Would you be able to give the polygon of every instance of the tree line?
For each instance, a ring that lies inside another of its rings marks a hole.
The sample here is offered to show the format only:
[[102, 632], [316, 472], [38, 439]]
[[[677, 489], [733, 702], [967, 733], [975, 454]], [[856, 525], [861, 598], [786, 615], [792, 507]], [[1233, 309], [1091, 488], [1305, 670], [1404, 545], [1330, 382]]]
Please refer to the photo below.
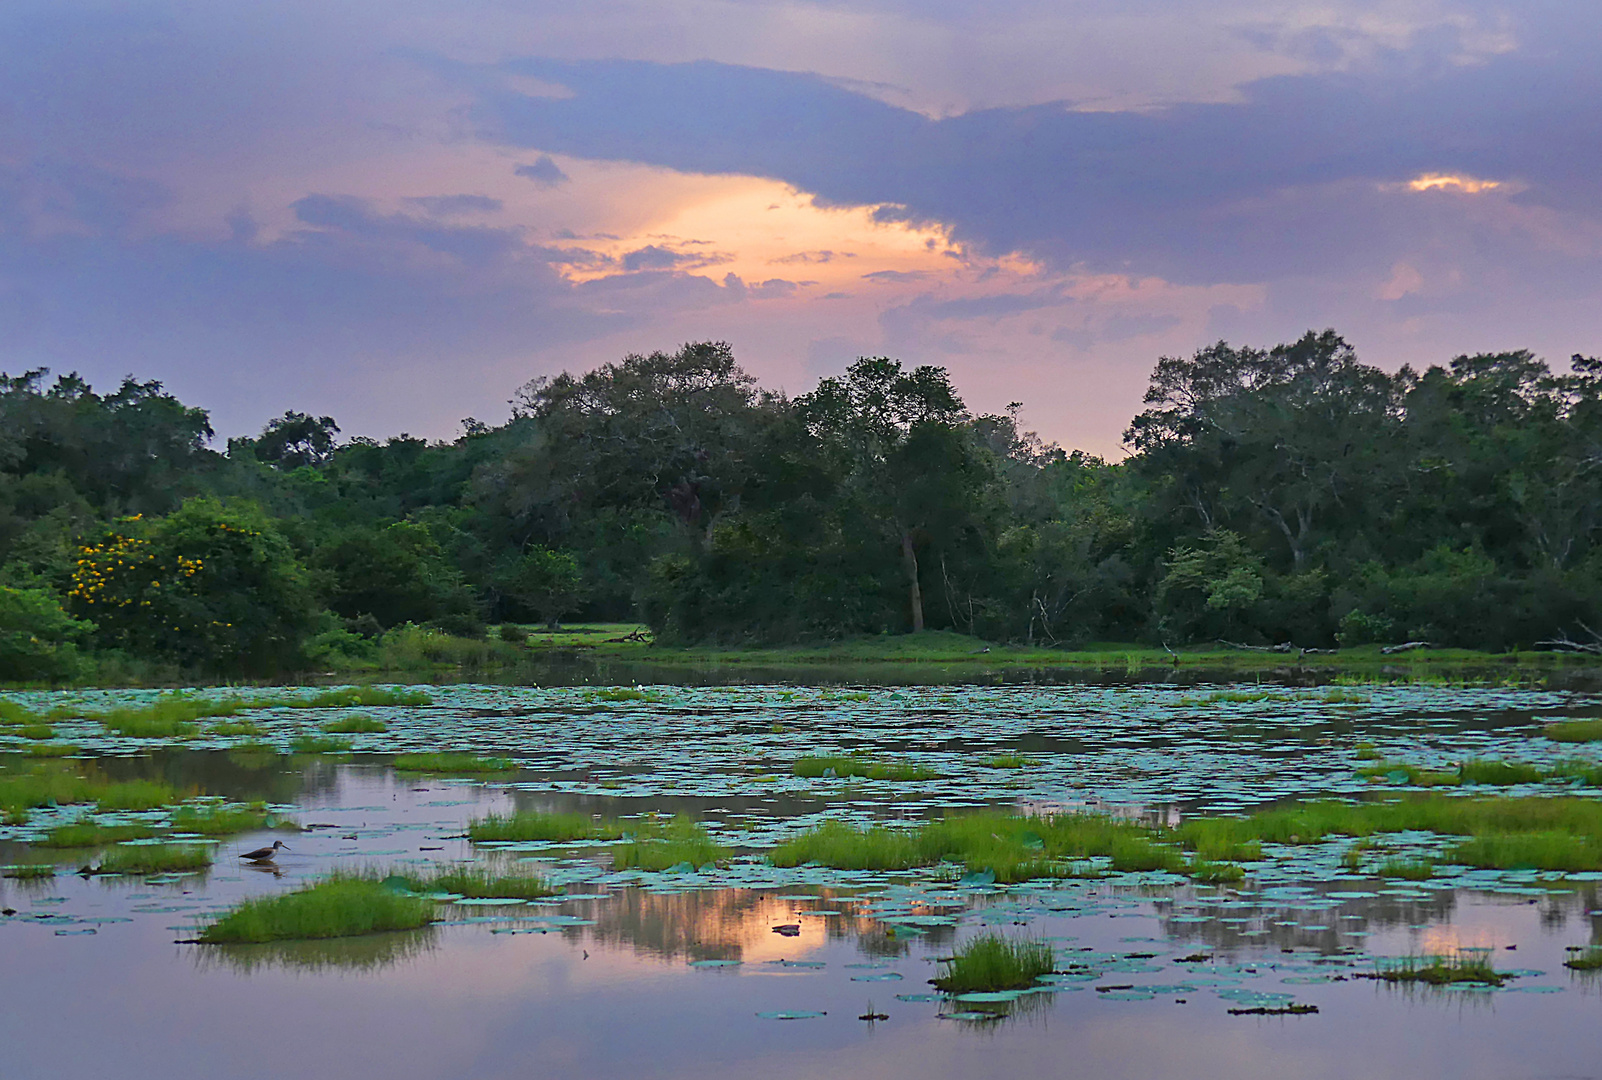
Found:
[[1502, 651], [1602, 626], [1602, 361], [1576, 356], [1562, 373], [1524, 351], [1459, 357], [1421, 372], [1370, 367], [1332, 330], [1268, 349], [1218, 345], [1158, 361], [1120, 462], [1062, 449], [1020, 428], [1017, 404], [998, 416], [971, 413], [942, 368], [868, 357], [796, 398], [761, 390], [725, 343], [703, 342], [525, 384], [503, 426], [469, 421], [456, 441], [342, 439], [335, 419], [292, 412], [217, 449], [207, 413], [133, 378], [103, 395], [76, 375], [0, 377], [0, 679], [62, 678], [88, 654], [130, 655], [206, 671], [273, 672], [353, 654], [400, 626], [482, 636], [486, 624], [587, 619], [646, 621], [665, 643], [772, 644], [935, 629], [1056, 648], [1096, 641], [1287, 643], [1314, 648], [1417, 640]]

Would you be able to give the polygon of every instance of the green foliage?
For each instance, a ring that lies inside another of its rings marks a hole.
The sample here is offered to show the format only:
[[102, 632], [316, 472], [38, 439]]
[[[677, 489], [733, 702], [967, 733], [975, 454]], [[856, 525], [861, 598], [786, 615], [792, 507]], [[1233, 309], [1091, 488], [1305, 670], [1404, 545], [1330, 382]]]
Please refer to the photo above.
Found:
[[584, 596], [582, 574], [577, 561], [571, 553], [551, 550], [540, 545], [527, 548], [506, 570], [502, 579], [505, 591], [539, 616], [552, 630], [558, 627], [562, 616], [576, 609]]
[[1434, 876], [1434, 863], [1428, 860], [1418, 859], [1390, 859], [1381, 863], [1375, 872], [1382, 877], [1417, 881], [1428, 880]]
[[509, 898], [536, 899], [555, 894], [559, 891], [535, 874], [498, 874], [480, 867], [463, 867], [446, 868], [427, 876], [407, 875], [404, 880], [412, 891], [420, 893], [450, 893], [469, 898]]
[[388, 730], [387, 724], [372, 717], [361, 714], [352, 714], [346, 717], [323, 724], [321, 729], [328, 734], [372, 734], [383, 733]]
[[166, 517], [149, 521], [129, 519], [80, 547], [68, 597], [74, 609], [97, 624], [96, 641], [132, 652], [216, 671], [270, 671], [294, 665], [315, 622], [315, 607], [305, 572], [272, 521], [258, 509], [196, 497]]
[[1602, 718], [1582, 720], [1566, 721], [1547, 724], [1543, 728], [1541, 734], [1552, 741], [1568, 743], [1576, 743], [1602, 741]]
[[133, 780], [107, 783], [96, 787], [94, 797], [97, 809], [104, 812], [119, 811], [138, 812], [159, 809], [177, 803], [181, 797], [178, 791], [171, 785], [163, 781], [147, 780]]
[[350, 740], [308, 733], [294, 737], [290, 742], [290, 752], [302, 754], [333, 754], [348, 753], [354, 747]]
[[474, 843], [495, 842], [526, 842], [541, 841], [562, 842], [593, 839], [617, 839], [625, 833], [618, 822], [593, 819], [587, 815], [572, 813], [548, 813], [532, 811], [520, 811], [508, 816], [492, 815], [468, 822], [468, 838]]
[[107, 825], [87, 820], [83, 820], [54, 827], [47, 831], [44, 837], [34, 842], [36, 846], [51, 848], [86, 848], [99, 847], [131, 840], [151, 838], [160, 834], [153, 826], [134, 824]]
[[858, 829], [839, 821], [827, 821], [804, 833], [782, 842], [769, 852], [769, 860], [773, 865], [786, 868], [814, 864], [849, 870], [901, 870], [921, 865], [922, 859], [916, 837], [910, 830], [879, 827]]
[[1029, 988], [1035, 985], [1037, 977], [1052, 972], [1055, 967], [1055, 956], [1049, 944], [1037, 941], [1013, 941], [999, 935], [987, 934], [969, 940], [952, 958], [945, 960], [946, 971], [932, 981], [937, 988], [948, 994], [995, 992]]
[[1602, 970], [1602, 946], [1594, 945], [1588, 947], [1576, 949], [1565, 959], [1564, 966], [1573, 970], [1585, 972]]
[[209, 868], [213, 862], [209, 848], [192, 845], [167, 845], [163, 844], [112, 848], [105, 851], [91, 871], [98, 875], [150, 875], [200, 871]]
[[315, 940], [419, 928], [436, 920], [432, 902], [391, 889], [374, 878], [353, 875], [336, 875], [290, 893], [246, 900], [206, 927], [197, 935], [204, 944], [255, 943], [285, 940]]
[[451, 565], [446, 552], [426, 526], [411, 522], [400, 522], [378, 529], [352, 526], [320, 543], [312, 564], [329, 579], [325, 597], [331, 610], [351, 621], [369, 615], [379, 627], [386, 628], [409, 622], [420, 624], [445, 618], [474, 618], [474, 601], [457, 568]]
[[793, 764], [793, 775], [806, 778], [837, 777], [856, 777], [899, 782], [937, 779], [941, 774], [925, 767], [907, 763], [878, 761], [858, 756], [804, 756]]
[[511, 759], [500, 757], [480, 757], [472, 754], [436, 752], [432, 753], [414, 753], [397, 755], [392, 763], [397, 771], [449, 774], [462, 774], [502, 772], [515, 768], [515, 764]]
[[1449, 986], [1455, 984], [1475, 984], [1500, 986], [1509, 976], [1496, 972], [1485, 955], [1477, 950], [1466, 950], [1456, 955], [1448, 956], [1433, 955], [1392, 958], [1377, 962], [1371, 978], [1394, 983], [1421, 983], [1437, 986]]
[[686, 819], [675, 818], [664, 826], [641, 830], [641, 838], [613, 846], [612, 853], [614, 870], [635, 869], [650, 871], [664, 871], [679, 867], [698, 868], [723, 862], [733, 854], [730, 849], [713, 841], [702, 826]]
[[223, 805], [212, 803], [182, 806], [172, 815], [171, 826], [175, 832], [197, 834], [210, 837], [221, 837], [273, 827], [280, 828], [295, 828], [291, 823], [275, 821], [264, 803], [242, 805]]
[[0, 585], [0, 682], [56, 681], [71, 677], [80, 667], [77, 647], [94, 628], [93, 624], [70, 617], [56, 597], [43, 589], [23, 589]]

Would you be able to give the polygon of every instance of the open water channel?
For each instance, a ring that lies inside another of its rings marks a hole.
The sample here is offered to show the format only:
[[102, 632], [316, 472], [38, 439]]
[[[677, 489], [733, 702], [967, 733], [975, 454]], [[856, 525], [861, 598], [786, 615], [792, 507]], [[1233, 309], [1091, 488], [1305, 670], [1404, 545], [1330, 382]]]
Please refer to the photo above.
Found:
[[[430, 687], [432, 706], [251, 712], [279, 753], [238, 749], [263, 738], [122, 739], [91, 720], [57, 722], [57, 732], [113, 777], [149, 777], [235, 801], [266, 800], [303, 830], [222, 840], [210, 872], [149, 879], [109, 877], [0, 881], [0, 919], [0, 1075], [9, 1080], [57, 1078], [493, 1080], [540, 1077], [737, 1078], [1053, 1076], [1105, 1078], [1602, 1077], [1602, 978], [1563, 967], [1574, 947], [1602, 942], [1602, 873], [1553, 876], [1445, 867], [1427, 882], [1378, 878], [1378, 859], [1443, 852], [1447, 838], [1397, 834], [1353, 865], [1350, 840], [1267, 848], [1243, 882], [1207, 887], [1161, 872], [996, 885], [945, 869], [882, 873], [771, 867], [762, 852], [819, 820], [911, 820], [976, 806], [1091, 809], [1168, 821], [1315, 796], [1373, 797], [1354, 748], [1369, 741], [1387, 758], [1431, 767], [1469, 758], [1602, 760], [1602, 745], [1559, 747], [1538, 736], [1542, 721], [1598, 714], [1598, 698], [1570, 692], [1411, 686], [1329, 689], [1065, 685], [989, 687], [652, 687], [643, 700], [610, 701], [588, 688]], [[335, 942], [252, 946], [181, 945], [203, 921], [244, 896], [290, 889], [345, 866], [403, 871], [469, 861], [491, 866], [528, 862], [566, 891], [543, 902], [446, 904], [430, 929]], [[605, 843], [472, 845], [462, 834], [469, 819], [514, 808], [695, 817], [741, 854], [723, 868], [614, 872]], [[936, 996], [927, 981], [961, 940], [996, 931], [1051, 943], [1061, 972], [1034, 993], [988, 1008]], [[1499, 970], [1518, 973], [1499, 989], [1402, 988], [1357, 977], [1383, 957], [1454, 952], [1483, 948]], [[800, 755], [857, 751], [924, 765], [941, 777], [916, 783], [793, 776]], [[391, 754], [454, 749], [515, 759], [517, 769], [480, 780], [396, 774]], [[350, 756], [292, 756], [289, 741], [354, 710], [386, 721], [388, 732], [357, 736]], [[65, 807], [0, 830], [0, 865], [22, 860], [45, 829], [83, 811]], [[122, 705], [149, 695], [118, 693], [11, 695], [33, 708]], [[286, 837], [275, 869], [243, 866], [238, 853]], [[1260, 1016], [1241, 1009], [1316, 1004], [1316, 1014]], [[1028, 758], [1019, 769], [986, 765], [1004, 752]], [[1552, 794], [1550, 783], [1501, 793]]]

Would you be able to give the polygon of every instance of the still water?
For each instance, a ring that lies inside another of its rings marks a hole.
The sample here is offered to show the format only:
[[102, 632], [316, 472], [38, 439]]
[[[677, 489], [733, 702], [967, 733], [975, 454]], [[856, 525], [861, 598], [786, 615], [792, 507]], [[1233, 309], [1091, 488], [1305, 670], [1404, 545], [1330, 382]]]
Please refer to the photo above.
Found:
[[[274, 872], [241, 866], [238, 854], [284, 833], [225, 839], [210, 873], [149, 880], [74, 877], [1, 884], [0, 1078], [247, 1078], [778, 1077], [1602, 1077], [1602, 979], [1564, 968], [1566, 950], [1602, 940], [1602, 874], [1539, 882], [1533, 874], [1452, 870], [1429, 882], [1390, 882], [1346, 865], [1343, 841], [1270, 850], [1240, 884], [1210, 888], [1156, 873], [1000, 887], [935, 871], [882, 874], [768, 867], [763, 848], [816, 821], [915, 818], [964, 806], [1091, 807], [1161, 819], [1245, 810], [1295, 796], [1369, 793], [1353, 748], [1371, 742], [1389, 758], [1429, 767], [1473, 756], [1536, 762], [1602, 753], [1602, 747], [1556, 747], [1537, 737], [1542, 720], [1597, 713], [1597, 700], [1563, 692], [1378, 686], [1352, 692], [1161, 687], [655, 688], [642, 700], [608, 701], [585, 689], [435, 688], [433, 707], [360, 709], [389, 723], [346, 758], [296, 756], [238, 744], [288, 741], [352, 710], [253, 712], [263, 738], [122, 739], [90, 721], [60, 721], [57, 731], [113, 776], [162, 778], [185, 790], [274, 804], [302, 825]], [[238, 897], [288, 889], [344, 866], [402, 870], [463, 861], [535, 867], [566, 890], [548, 903], [444, 905], [438, 927], [321, 944], [219, 947], [177, 943]], [[469, 818], [516, 807], [608, 814], [691, 813], [743, 854], [725, 868], [675, 873], [613, 872], [605, 845], [471, 845], [461, 836]], [[985, 1008], [933, 996], [927, 982], [959, 941], [993, 931], [1050, 942], [1063, 975], [1040, 993]], [[1498, 969], [1521, 973], [1499, 990], [1404, 989], [1362, 978], [1380, 957], [1448, 952], [1485, 948]], [[914, 782], [797, 778], [789, 767], [802, 754], [859, 750], [920, 763], [941, 777]], [[512, 756], [520, 768], [484, 781], [396, 774], [388, 755], [420, 748]], [[42, 829], [79, 811], [64, 809], [0, 831], [0, 864], [19, 860]], [[1375, 857], [1438, 852], [1441, 838], [1403, 834]], [[1318, 1006], [1306, 1016], [1231, 1014], [1290, 1003]], [[987, 765], [1002, 753], [1027, 757], [1021, 769]], [[140, 695], [70, 697], [96, 707]], [[39, 694], [29, 703], [46, 708], [70, 698]]]

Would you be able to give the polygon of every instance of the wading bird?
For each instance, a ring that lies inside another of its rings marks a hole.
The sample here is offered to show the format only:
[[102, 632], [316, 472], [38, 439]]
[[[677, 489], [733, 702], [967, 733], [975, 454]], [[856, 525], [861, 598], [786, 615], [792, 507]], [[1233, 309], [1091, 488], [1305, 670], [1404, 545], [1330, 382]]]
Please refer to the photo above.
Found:
[[258, 863], [271, 862], [279, 849], [289, 850], [281, 840], [275, 840], [271, 846], [261, 848], [242, 854], [239, 858]]

